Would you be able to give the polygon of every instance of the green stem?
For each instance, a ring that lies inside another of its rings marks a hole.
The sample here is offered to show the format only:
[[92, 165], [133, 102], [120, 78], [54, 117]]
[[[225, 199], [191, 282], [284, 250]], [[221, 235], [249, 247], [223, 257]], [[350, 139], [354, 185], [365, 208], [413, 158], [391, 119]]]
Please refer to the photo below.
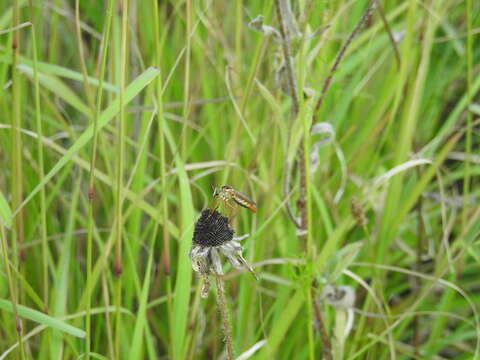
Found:
[[468, 109], [472, 101], [472, 89], [473, 67], [473, 53], [472, 55], [473, 46], [472, 11], [472, 0], [466, 0], [466, 10], [467, 32], [467, 43], [466, 50], [467, 72], [467, 117], [466, 140], [465, 148], [466, 158], [464, 171], [463, 194], [463, 202], [461, 222], [462, 228], [463, 229], [468, 219], [468, 208], [471, 171], [470, 166], [470, 161], [472, 149], [472, 112]]
[[186, 44], [185, 63], [184, 86], [183, 85], [184, 93], [183, 118], [184, 118], [182, 130], [181, 145], [181, 154], [184, 161], [187, 153], [187, 141], [188, 137], [187, 124], [190, 106], [190, 79], [191, 57], [191, 45], [192, 21], [192, 0], [186, 0]]
[[[21, 134], [22, 122], [21, 85], [20, 83], [21, 79], [17, 67], [20, 57], [20, 35], [19, 31], [14, 31], [12, 35], [12, 122], [12, 135], [11, 152], [12, 150], [11, 178], [12, 208], [14, 212], [19, 208], [22, 202], [23, 194], [23, 170], [22, 141]], [[20, 273], [24, 267], [20, 265], [24, 259], [25, 255], [23, 248], [24, 236], [24, 228], [23, 209], [14, 217], [12, 232], [12, 249], [14, 253], [13, 264], [18, 267]], [[20, 8], [19, 1], [15, 0], [13, 4], [13, 27], [19, 26], [20, 21]], [[18, 290], [18, 298], [21, 302], [23, 298], [23, 287], [15, 285]]]
[[93, 121], [93, 142], [91, 156], [89, 175], [88, 196], [90, 200], [87, 224], [87, 229], [86, 270], [86, 312], [85, 325], [86, 331], [85, 352], [86, 360], [90, 359], [91, 341], [91, 300], [93, 288], [92, 280], [93, 248], [93, 234], [95, 225], [94, 212], [95, 188], [95, 173], [96, 164], [98, 139], [98, 121], [101, 112], [103, 95], [103, 86], [108, 54], [108, 49], [113, 10], [113, 0], [109, 0], [108, 10], [106, 15], [105, 28], [101, 49], [103, 49], [101, 61], [101, 67], [99, 77], [99, 85], [97, 90], [95, 111]]
[[[166, 166], [165, 141], [165, 120], [163, 106], [163, 84], [162, 73], [160, 73], [156, 81], [156, 102], [159, 137], [160, 165], [160, 184], [162, 191], [160, 208], [163, 220], [163, 250], [162, 261], [166, 278], [167, 303], [168, 315], [168, 324], [170, 331], [172, 328], [172, 322], [173, 306], [172, 301], [171, 270], [170, 261], [171, 257], [170, 252], [170, 236], [167, 225], [168, 221], [168, 208], [167, 189]], [[162, 57], [160, 34], [162, 29], [160, 28], [158, 2], [157, 0], [152, 0], [154, 28], [155, 65], [161, 71], [162, 65], [161, 61]], [[172, 344], [170, 341], [170, 352]], [[187, 37], [190, 38], [190, 32]]]
[[123, 270], [122, 259], [123, 211], [122, 213], [123, 201], [123, 175], [125, 152], [125, 124], [126, 120], [125, 103], [125, 93], [128, 49], [127, 46], [129, 6], [129, 0], [124, 0], [121, 4], [122, 21], [121, 26], [121, 43], [120, 80], [120, 87], [119, 102], [120, 106], [119, 121], [119, 126], [117, 138], [117, 156], [116, 193], [116, 203], [115, 212], [116, 216], [115, 237], [115, 262], [114, 267], [116, 281], [115, 284], [116, 326], [115, 331], [115, 347], [117, 360], [121, 358], [120, 344], [121, 340], [122, 318], [121, 312], [122, 282], [122, 274]]
[[83, 83], [88, 103], [92, 111], [92, 115], [95, 111], [95, 108], [93, 99], [91, 95], [90, 85], [88, 81], [88, 73], [85, 61], [85, 56], [83, 46], [82, 35], [80, 23], [80, 13], [79, 6], [80, 0], [76, 0], [75, 5], [75, 27], [76, 31], [77, 43], [81, 68], [83, 79]]
[[2, 253], [4, 260], [9, 289], [10, 295], [12, 302], [13, 311], [16, 325], [16, 332], [18, 340], [20, 352], [20, 359], [26, 359], [25, 351], [23, 342], [22, 331], [22, 323], [17, 310], [17, 298], [14, 283], [11, 275], [10, 266], [10, 262], [8, 256], [8, 249], [5, 231], [4, 226], [0, 224], [0, 234], [2, 249]]
[[[30, 20], [32, 23], [32, 39], [33, 61], [34, 93], [36, 127], [37, 129], [37, 151], [39, 166], [39, 174], [40, 182], [42, 182], [45, 174], [44, 167], [44, 161], [43, 144], [42, 142], [43, 136], [42, 115], [40, 101], [40, 92], [38, 72], [38, 61], [36, 35], [34, 19], [33, 0], [29, 0]], [[46, 205], [45, 186], [40, 191], [40, 212], [41, 232], [42, 254], [43, 276], [43, 300], [47, 311], [49, 304], [49, 287], [48, 264], [47, 222], [46, 217], [47, 210]]]

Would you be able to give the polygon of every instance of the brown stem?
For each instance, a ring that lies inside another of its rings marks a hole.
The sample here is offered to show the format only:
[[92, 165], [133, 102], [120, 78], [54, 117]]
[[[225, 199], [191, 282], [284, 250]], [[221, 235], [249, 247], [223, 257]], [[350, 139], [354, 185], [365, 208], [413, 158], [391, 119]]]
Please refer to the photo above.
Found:
[[291, 54], [291, 50], [290, 35], [286, 27], [282, 11], [282, 7], [279, 0], [275, 0], [275, 5], [277, 17], [279, 24], [280, 32], [282, 39], [282, 46], [285, 64], [286, 66], [287, 79], [289, 83], [290, 96], [292, 97], [293, 107], [293, 111], [295, 115], [298, 114], [299, 108], [299, 101], [296, 87], [294, 67], [293, 66]]
[[333, 360], [331, 342], [330, 342], [320, 307], [320, 302], [316, 299], [314, 299], [314, 311], [316, 320], [318, 324], [318, 327], [323, 347], [322, 348], [324, 356], [326, 360]]
[[[307, 177], [305, 166], [304, 139], [300, 144], [298, 152], [299, 164], [300, 187], [300, 191], [299, 198], [297, 201], [297, 207], [300, 213], [301, 225], [299, 230], [306, 231], [308, 228], [308, 217], [306, 200], [307, 198], [307, 194], [306, 181], [307, 183], [306, 175]], [[302, 237], [306, 234], [302, 233]]]
[[222, 317], [224, 340], [226, 347], [228, 360], [233, 360], [234, 356], [232, 338], [232, 332], [229, 318], [229, 314], [225, 296], [225, 292], [223, 284], [223, 280], [221, 275], [216, 274], [215, 276], [217, 289], [217, 303]]
[[[424, 241], [424, 225], [422, 220], [423, 212], [423, 206], [422, 197], [420, 196], [418, 201], [417, 208], [417, 237], [418, 235], [417, 244], [417, 248], [416, 271], [420, 271], [421, 263], [421, 259], [423, 251]], [[418, 315], [415, 315], [412, 322], [413, 324], [413, 330], [412, 345], [416, 353], [418, 354], [418, 349], [421, 341], [420, 336], [420, 326], [419, 319]], [[417, 294], [420, 290], [421, 282], [419, 277], [413, 276], [414, 286], [414, 290]], [[417, 175], [420, 175], [420, 171], [417, 167]]]
[[294, 223], [297, 228], [301, 228], [301, 224], [293, 214], [290, 204], [290, 202], [288, 198], [291, 196], [290, 189], [290, 173], [291, 169], [290, 165], [288, 161], [285, 161], [283, 192], [284, 192], [284, 197], [287, 199], [285, 203], [286, 210], [287, 214], [292, 222]]
[[[336, 56], [334, 63], [330, 69], [329, 74], [325, 80], [320, 96], [316, 104], [314, 113], [316, 114], [320, 108], [328, 91], [330, 87], [333, 76], [340, 63], [344, 56], [347, 49], [354, 39], [358, 34], [361, 28], [369, 18], [372, 12], [375, 8], [377, 4], [377, 0], [372, 0], [368, 6], [366, 11], [361, 18], [346, 41], [340, 49]], [[316, 121], [316, 115], [314, 115], [312, 126]]]
[[[275, 6], [280, 32], [282, 39], [282, 46], [284, 59], [286, 67], [287, 80], [289, 84], [289, 90], [293, 105], [293, 117], [295, 118], [299, 111], [299, 102], [295, 79], [295, 73], [292, 61], [291, 52], [290, 34], [289, 33], [286, 26], [280, 0], [275, 0]], [[301, 230], [307, 229], [307, 210], [305, 205], [306, 193], [306, 179], [304, 158], [303, 141], [302, 141], [299, 147], [297, 156], [299, 163], [300, 189], [299, 198], [297, 202], [297, 207], [300, 213], [301, 220], [299, 224], [292, 213], [289, 201], [286, 202], [287, 213], [291, 220], [294, 222], [295, 226]], [[284, 184], [284, 195], [289, 196], [289, 182], [290, 176], [288, 163], [286, 166], [286, 170]]]
[[395, 57], [397, 63], [397, 67], [400, 68], [401, 64], [401, 60], [399, 51], [397, 45], [387, 19], [384, 12], [383, 8], [380, 3], [381, 2], [377, 2], [377, 8], [389, 38], [394, 51]]

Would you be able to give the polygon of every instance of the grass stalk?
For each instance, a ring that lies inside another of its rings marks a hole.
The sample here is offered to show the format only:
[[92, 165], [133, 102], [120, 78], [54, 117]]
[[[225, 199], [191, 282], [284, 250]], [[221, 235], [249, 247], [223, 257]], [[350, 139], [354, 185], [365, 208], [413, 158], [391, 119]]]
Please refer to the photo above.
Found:
[[191, 37], [193, 25], [193, 19], [192, 0], [185, 0], [186, 10], [186, 28], [185, 32], [186, 42], [185, 65], [184, 69], [183, 100], [183, 123], [181, 141], [181, 155], [184, 161], [187, 153], [187, 143], [188, 131], [187, 122], [189, 114], [190, 104], [190, 80], [191, 58], [191, 50], [192, 46]]
[[[466, 11], [467, 33], [466, 56], [467, 78], [467, 110], [466, 114], [467, 118], [466, 131], [465, 148], [466, 158], [470, 159], [472, 151], [472, 111], [469, 110], [469, 107], [472, 102], [473, 90], [472, 92], [473, 70], [473, 40], [472, 5], [472, 0], [466, 0]], [[464, 228], [468, 218], [471, 174], [471, 168], [470, 161], [466, 160], [464, 166], [463, 195], [462, 217], [461, 218], [462, 229]]]
[[[303, 138], [299, 147], [297, 157], [299, 164], [298, 168], [300, 181], [300, 188], [299, 197], [297, 201], [297, 206], [300, 213], [300, 238], [306, 235], [306, 241], [307, 259], [313, 260], [313, 241], [311, 228], [312, 220], [312, 202], [310, 168], [310, 119], [304, 118]], [[302, 71], [304, 63], [303, 50], [304, 41], [302, 41], [299, 59], [300, 76], [299, 77], [299, 89], [297, 89], [297, 84], [292, 55], [291, 45], [290, 32], [286, 24], [285, 11], [290, 5], [287, 0], [275, 0], [275, 7], [277, 18], [282, 39], [282, 47], [290, 96], [292, 100], [292, 111], [294, 120], [299, 114], [301, 109], [304, 105], [303, 96], [299, 99], [298, 92], [303, 93], [304, 72]], [[312, 322], [307, 321], [307, 329], [309, 349], [309, 356], [311, 360], [315, 359], [315, 352]], [[311, 288], [309, 284], [305, 289], [307, 298], [307, 309], [308, 319], [313, 318], [313, 304]], [[287, 209], [287, 212], [291, 214], [291, 210]], [[288, 192], [288, 182], [284, 181], [287, 185]]]
[[115, 287], [114, 301], [116, 307], [115, 320], [116, 318], [115, 339], [115, 355], [117, 359], [121, 359], [121, 352], [120, 348], [122, 327], [122, 315], [120, 310], [122, 302], [122, 275], [123, 271], [122, 254], [123, 228], [123, 175], [125, 156], [125, 131], [126, 121], [125, 98], [127, 63], [128, 50], [127, 46], [128, 28], [129, 4], [129, 0], [123, 0], [120, 5], [121, 13], [121, 39], [120, 62], [120, 77], [119, 75], [120, 85], [119, 102], [120, 106], [117, 137], [116, 141], [117, 147], [116, 179], [115, 212], [116, 223], [115, 232], [115, 259], [114, 265]]
[[[284, 60], [286, 68], [287, 80], [293, 107], [292, 108], [293, 119], [295, 119], [299, 112], [300, 106], [296, 84], [296, 77], [293, 63], [290, 39], [290, 35], [286, 27], [283, 14], [281, 0], [275, 0], [275, 6], [276, 14], [282, 40], [282, 47]], [[299, 163], [300, 191], [299, 198], [297, 202], [297, 206], [300, 213], [300, 222], [294, 221], [293, 213], [290, 207], [290, 203], [288, 200], [286, 203], [287, 212], [295, 225], [299, 226], [299, 230], [305, 231], [307, 227], [308, 217], [305, 206], [306, 192], [305, 188], [306, 184], [305, 165], [304, 160], [305, 159], [303, 140], [299, 147], [297, 156]], [[288, 196], [289, 190], [290, 164], [286, 164], [286, 178], [284, 182], [285, 186], [285, 196]]]
[[298, 94], [298, 90], [296, 84], [296, 77], [294, 69], [291, 46], [290, 34], [286, 26], [284, 19], [283, 8], [281, 2], [282, 0], [275, 0], [275, 7], [277, 19], [279, 26], [280, 32], [282, 39], [282, 47], [284, 60], [285, 62], [288, 85], [290, 91], [290, 95], [292, 99], [294, 118], [298, 114], [300, 105], [299, 100]]
[[[29, 0], [30, 20], [32, 23], [31, 31], [32, 41], [33, 65], [34, 91], [35, 113], [37, 136], [37, 149], [39, 176], [40, 182], [42, 182], [45, 174], [44, 165], [44, 154], [42, 141], [43, 137], [42, 112], [40, 98], [40, 91], [38, 71], [38, 56], [37, 51], [36, 28], [34, 16], [33, 0]], [[43, 299], [45, 306], [45, 311], [48, 312], [49, 302], [49, 289], [48, 256], [47, 229], [47, 213], [45, 189], [43, 186], [40, 192], [40, 236], [42, 244], [42, 253], [43, 289]]]
[[83, 84], [88, 103], [91, 109], [93, 114], [95, 113], [95, 109], [94, 102], [92, 95], [91, 87], [88, 81], [88, 72], [86, 64], [85, 57], [83, 42], [82, 37], [82, 32], [80, 24], [80, 7], [79, 9], [80, 0], [75, 0], [75, 28], [76, 32], [77, 44], [82, 75], [83, 75]]
[[[14, 31], [12, 35], [12, 69], [11, 73], [12, 85], [12, 145], [11, 149], [12, 157], [11, 169], [12, 167], [11, 179], [12, 207], [14, 211], [19, 207], [22, 202], [23, 194], [23, 165], [21, 128], [22, 126], [22, 107], [21, 96], [22, 98], [21, 79], [17, 67], [20, 55], [20, 32]], [[20, 211], [15, 217], [14, 221], [13, 232], [14, 240], [12, 244], [15, 254], [18, 248], [19, 253], [14, 255], [16, 261], [18, 255], [19, 265], [23, 262], [25, 255], [22, 245], [24, 240], [24, 230], [23, 211]], [[18, 26], [20, 22], [20, 8], [18, 0], [14, 0], [13, 5], [13, 21], [12, 28]], [[23, 293], [20, 287], [19, 294], [19, 299], [21, 299]], [[20, 272], [22, 268], [20, 265]]]
[[[58, 38], [59, 18], [59, 14], [54, 11], [51, 15], [49, 20], [49, 33], [50, 35], [48, 41], [48, 59], [49, 63], [57, 64], [58, 44]], [[61, 0], [53, 0], [53, 5], [58, 8]]]
[[[333, 77], [337, 69], [345, 55], [346, 51], [358, 34], [363, 26], [367, 21], [370, 18], [371, 14], [375, 8], [377, 0], [371, 0], [366, 10], [353, 30], [350, 34], [347, 39], [338, 52], [334, 61], [330, 69], [327, 77], [324, 81], [320, 96], [315, 106], [315, 110], [314, 114], [317, 114], [321, 107], [330, 88]], [[316, 121], [316, 115], [314, 115], [312, 126]]]
[[[422, 258], [424, 246], [424, 237], [425, 233], [423, 221], [423, 201], [420, 196], [417, 207], [417, 229], [416, 268], [416, 272], [421, 272]], [[420, 348], [421, 335], [420, 320], [419, 316], [415, 316], [412, 321], [413, 325], [412, 345], [414, 349], [416, 354], [420, 354]], [[420, 294], [421, 284], [421, 279], [417, 277], [412, 277], [412, 281], [413, 281], [415, 285], [414, 291]], [[420, 176], [418, 168], [416, 173]]]
[[[163, 272], [165, 276], [167, 297], [168, 321], [168, 328], [172, 330], [172, 317], [173, 311], [172, 296], [171, 273], [170, 236], [167, 225], [169, 217], [168, 214], [168, 206], [166, 168], [166, 162], [167, 162], [165, 150], [165, 121], [163, 105], [163, 82], [161, 71], [156, 80], [155, 87], [156, 112], [158, 121], [160, 161], [160, 180], [161, 192], [160, 208], [163, 220], [162, 234], [163, 242], [162, 262], [163, 266]], [[152, 0], [153, 16], [154, 34], [155, 63], [160, 72], [162, 67], [162, 51], [161, 47], [160, 34], [162, 30], [160, 26], [159, 17], [158, 1]], [[169, 341], [170, 349], [170, 354], [172, 354], [172, 343]], [[190, 32], [187, 36], [190, 37]]]
[[95, 111], [93, 119], [93, 142], [91, 152], [89, 175], [88, 188], [89, 209], [88, 213], [87, 226], [86, 266], [86, 283], [85, 288], [86, 294], [86, 306], [85, 327], [86, 331], [85, 354], [87, 360], [90, 358], [91, 344], [91, 301], [93, 289], [92, 278], [93, 250], [93, 236], [95, 224], [95, 200], [96, 196], [95, 189], [95, 173], [97, 155], [98, 139], [98, 122], [101, 112], [103, 100], [103, 89], [110, 38], [114, 0], [109, 0], [108, 7], [105, 19], [105, 30], [102, 39], [102, 45], [101, 62], [99, 76], [99, 85], [97, 90], [96, 99]]
[[8, 248], [5, 230], [4, 226], [0, 223], [0, 233], [2, 249], [2, 253], [7, 277], [9, 291], [12, 302], [13, 312], [15, 320], [16, 328], [16, 332], [18, 340], [19, 346], [20, 359], [24, 360], [26, 357], [22, 333], [23, 329], [22, 322], [18, 314], [17, 307], [17, 299], [16, 292], [13, 279], [11, 274], [9, 257], [8, 254]]
[[[475, 154], [478, 107], [474, 100], [479, 88], [476, 1], [371, 0], [238, 2], [186, 1], [181, 2], [129, 1], [127, 31], [121, 1], [0, 0], [0, 115], [0, 164], [5, 163], [0, 182], [0, 279], [0, 319], [0, 359], [146, 359], [170, 358], [174, 360], [227, 357], [216, 290], [208, 301], [201, 301], [202, 282], [192, 283], [192, 265], [188, 257], [197, 211], [211, 203], [211, 186], [228, 184], [250, 196], [258, 205], [257, 215], [238, 207], [233, 228], [237, 234], [251, 233], [244, 250], [262, 275], [262, 286], [252, 286], [251, 278], [228, 266], [222, 283], [232, 337], [231, 352], [242, 358], [310, 360], [321, 357], [369, 358], [478, 358], [480, 323], [475, 305], [475, 274], [480, 258], [476, 242], [480, 229], [475, 203], [480, 164]], [[336, 310], [323, 303], [315, 282], [352, 285], [356, 293], [354, 325], [342, 344], [342, 313], [335, 328]], [[311, 122], [328, 122], [335, 131], [333, 145], [325, 142], [313, 159], [312, 147], [326, 135], [310, 133]], [[72, 337], [42, 321], [64, 320], [84, 329], [87, 340]], [[360, 221], [349, 207], [352, 198], [359, 195], [364, 212]], [[374, 22], [364, 17], [374, 3]], [[434, 160], [422, 166], [417, 157]], [[279, 23], [289, 40], [283, 43]], [[48, 309], [50, 319], [37, 311]], [[24, 317], [32, 310], [38, 319]], [[319, 91], [312, 97], [308, 87]]]

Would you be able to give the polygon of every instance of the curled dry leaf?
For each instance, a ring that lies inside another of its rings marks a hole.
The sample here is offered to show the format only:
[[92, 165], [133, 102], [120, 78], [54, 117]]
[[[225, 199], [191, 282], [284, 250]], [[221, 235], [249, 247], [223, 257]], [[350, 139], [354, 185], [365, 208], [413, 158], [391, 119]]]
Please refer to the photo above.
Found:
[[261, 33], [265, 35], [266, 36], [273, 36], [274, 38], [277, 42], [281, 42], [281, 36], [279, 31], [273, 27], [268, 25], [264, 25], [264, 17], [263, 15], [259, 15], [251, 21], [248, 25], [249, 28], [253, 30]]

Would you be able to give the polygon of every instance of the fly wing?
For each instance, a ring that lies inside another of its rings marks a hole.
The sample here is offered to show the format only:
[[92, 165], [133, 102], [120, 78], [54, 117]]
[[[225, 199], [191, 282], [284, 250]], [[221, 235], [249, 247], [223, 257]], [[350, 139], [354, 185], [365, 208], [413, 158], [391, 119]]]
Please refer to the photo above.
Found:
[[241, 206], [248, 209], [254, 213], [258, 212], [257, 211], [257, 207], [255, 202], [249, 199], [249, 198], [237, 191], [235, 191], [234, 198], [233, 198], [236, 203]]

